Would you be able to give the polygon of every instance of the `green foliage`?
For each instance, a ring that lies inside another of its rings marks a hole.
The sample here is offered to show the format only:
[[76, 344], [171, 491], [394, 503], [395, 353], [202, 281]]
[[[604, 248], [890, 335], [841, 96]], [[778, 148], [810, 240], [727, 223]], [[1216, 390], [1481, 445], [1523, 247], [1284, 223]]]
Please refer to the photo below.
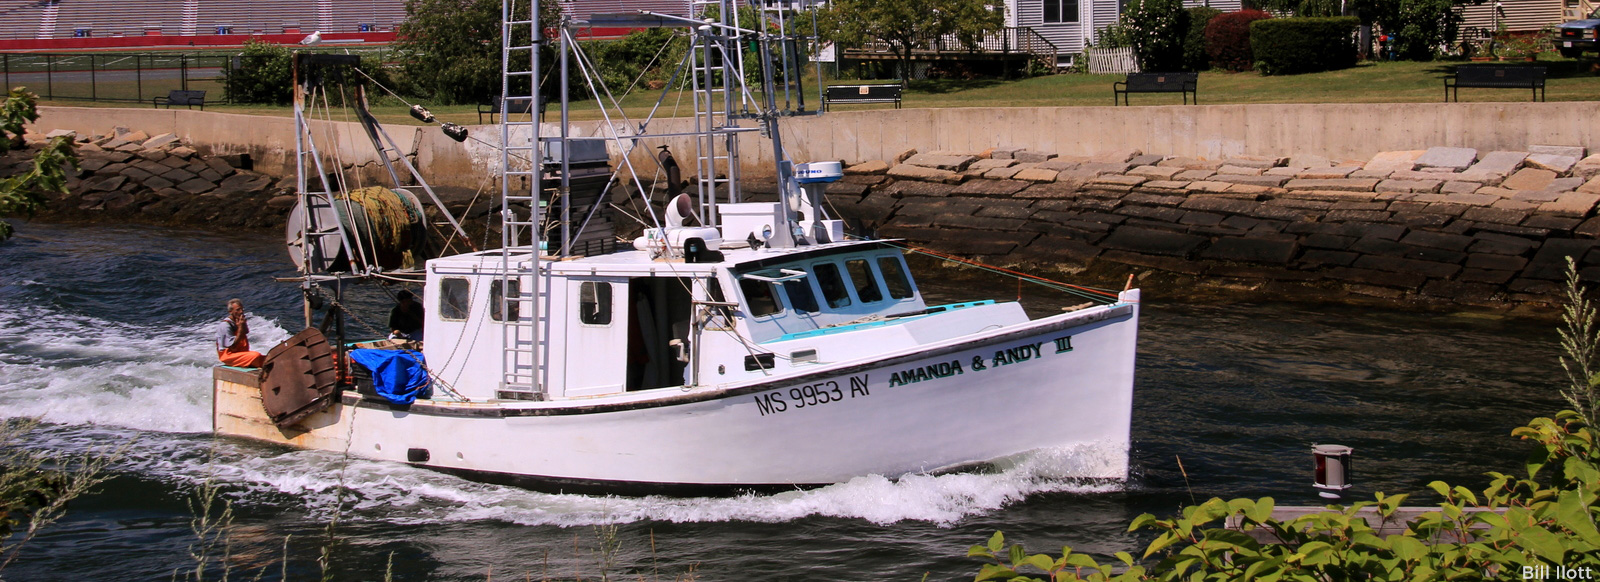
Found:
[[[501, 94], [501, 0], [407, 0], [406, 7], [408, 16], [398, 29], [396, 47], [402, 56], [404, 72], [412, 90], [440, 104], [463, 104], [486, 103]], [[560, 21], [560, 8], [555, 0], [540, 0], [541, 29], [554, 30]], [[553, 47], [558, 39], [551, 38], [541, 53], [541, 68], [548, 68], [555, 54]], [[512, 10], [517, 14], [526, 14], [529, 0], [514, 0]], [[526, 53], [512, 57], [520, 60], [514, 70], [527, 70]], [[513, 39], [520, 47], [531, 43], [531, 38]], [[529, 35], [527, 27], [523, 26], [514, 32], [520, 37]], [[514, 87], [518, 94], [529, 91], [529, 87]]]
[[675, 71], [683, 58], [690, 40], [676, 29], [655, 28], [636, 31], [621, 39], [608, 41], [596, 41], [585, 43], [584, 48], [590, 59], [596, 66], [606, 87], [619, 98], [637, 84], [652, 88], [662, 88]]
[[[1408, 523], [1401, 533], [1381, 536], [1359, 512], [1365, 509], [1386, 521], [1394, 518], [1408, 496], [1376, 494], [1374, 499], [1282, 521], [1272, 518], [1274, 499], [1211, 499], [1165, 520], [1146, 513], [1134, 519], [1128, 531], [1148, 530], [1157, 533], [1138, 560], [1123, 551], [1114, 555], [1119, 564], [1104, 564], [1064, 546], [1060, 555], [1029, 554], [1021, 544], [1006, 546], [1003, 535], [997, 531], [986, 544], [972, 546], [967, 555], [985, 560], [974, 580], [1041, 580], [1041, 575], [1055, 581], [1177, 581], [1294, 580], [1298, 581], [1527, 579], [1528, 567], [1594, 567], [1600, 564], [1600, 454], [1599, 432], [1583, 413], [1567, 410], [1513, 430], [1510, 435], [1538, 445], [1517, 475], [1490, 472], [1491, 484], [1480, 492], [1434, 480], [1428, 487], [1441, 498], [1437, 511], [1424, 512]], [[1561, 332], [1563, 346], [1574, 363], [1565, 364], [1576, 385], [1568, 389], [1592, 398], [1596, 383], [1588, 372], [1598, 340], [1594, 306], [1584, 299], [1574, 263], [1568, 258], [1568, 309]]]
[[1249, 71], [1255, 61], [1251, 48], [1250, 29], [1252, 23], [1258, 20], [1270, 19], [1271, 15], [1258, 10], [1242, 10], [1216, 16], [1204, 27], [1205, 48], [1210, 57], [1212, 67], [1232, 71]]
[[1135, 47], [1136, 32], [1125, 24], [1125, 21], [1119, 21], [1108, 26], [1101, 31], [1090, 45], [1093, 48], [1102, 49], [1131, 48]]
[[1394, 39], [1396, 51], [1400, 58], [1410, 60], [1432, 60], [1441, 48], [1447, 45], [1457, 37], [1462, 16], [1455, 9], [1460, 4], [1467, 3], [1453, 0], [1360, 0], [1352, 5], [1361, 16], [1363, 22], [1375, 23]]
[[1212, 19], [1222, 14], [1222, 11], [1208, 7], [1196, 7], [1188, 9], [1189, 17], [1188, 29], [1184, 39], [1183, 52], [1184, 70], [1203, 71], [1210, 68], [1210, 58], [1205, 45], [1205, 28]]
[[885, 43], [897, 56], [899, 74], [903, 86], [910, 77], [910, 58], [912, 50], [929, 46], [930, 42], [947, 35], [953, 35], [962, 45], [973, 46], [986, 35], [1000, 31], [1004, 24], [1004, 4], [995, 0], [929, 0], [925, 2], [908, 2], [901, 0], [838, 0], [818, 14], [820, 37], [844, 46], [858, 46], [871, 42]]
[[[67, 168], [77, 169], [78, 161], [72, 136], [61, 136], [52, 139], [35, 155], [32, 168], [27, 172], [0, 180], [0, 217], [13, 216], [31, 217], [44, 206], [43, 192], [66, 193]], [[22, 143], [25, 124], [37, 119], [36, 96], [22, 88], [13, 88], [0, 106], [0, 153]], [[0, 242], [12, 236], [12, 226], [0, 219]]]
[[64, 513], [69, 502], [85, 494], [109, 478], [106, 469], [120, 454], [121, 450], [108, 454], [93, 453], [76, 456], [45, 453], [23, 449], [19, 441], [39, 424], [38, 419], [0, 419], [0, 571], [15, 560], [22, 547], [42, 530], [56, 522]]
[[1338, 0], [1254, 0], [1255, 6], [1278, 14], [1304, 18], [1311, 17], [1327, 17], [1340, 16], [1342, 8], [1347, 4]]
[[1256, 68], [1266, 75], [1296, 74], [1348, 68], [1355, 65], [1357, 56], [1354, 40], [1357, 19], [1352, 17], [1333, 17], [1329, 18], [1294, 18], [1259, 20], [1250, 24], [1250, 35]]
[[[1358, 512], [1370, 508], [1382, 519], [1392, 518], [1407, 496], [1376, 494], [1375, 499], [1282, 521], [1272, 518], [1273, 498], [1223, 500], [1215, 497], [1168, 520], [1145, 514], [1136, 518], [1128, 529], [1158, 532], [1139, 560], [1157, 560], [1148, 566], [1120, 551], [1121, 573], [1065, 546], [1059, 558], [1046, 554], [1028, 554], [1020, 543], [1006, 548], [998, 531], [986, 545], [973, 546], [967, 555], [987, 560], [974, 580], [1039, 580], [1034, 571], [1056, 580], [1122, 581], [1143, 580], [1436, 580], [1477, 579], [1487, 572], [1521, 572], [1525, 566], [1600, 565], [1600, 532], [1594, 524], [1600, 513], [1600, 476], [1594, 432], [1576, 412], [1563, 411], [1554, 418], [1538, 418], [1511, 434], [1544, 445], [1527, 463], [1527, 479], [1491, 472], [1491, 485], [1480, 492], [1435, 481], [1428, 486], [1442, 498], [1438, 510], [1421, 514], [1403, 533], [1380, 536]], [[1239, 524], [1236, 530], [1221, 527], [1230, 518]], [[1274, 542], [1261, 544], [1259, 536]]]
[[1597, 310], [1595, 304], [1586, 297], [1579, 282], [1579, 273], [1572, 257], [1567, 257], [1567, 290], [1561, 326], [1558, 330], [1564, 354], [1560, 361], [1568, 379], [1568, 385], [1560, 391], [1568, 406], [1583, 417], [1585, 423], [1591, 426], [1600, 426], [1600, 362], [1596, 362], [1600, 354], [1600, 328], [1597, 324]]
[[239, 103], [288, 104], [292, 97], [292, 62], [290, 50], [282, 45], [251, 40], [246, 42], [237, 68], [228, 68], [224, 73], [223, 84], [225, 93], [231, 102]]
[[1182, 0], [1131, 0], [1124, 8], [1122, 22], [1129, 31], [1142, 70], [1150, 72], [1163, 71], [1175, 71], [1184, 68], [1185, 59], [1184, 50], [1190, 22], [1190, 14], [1183, 7]]

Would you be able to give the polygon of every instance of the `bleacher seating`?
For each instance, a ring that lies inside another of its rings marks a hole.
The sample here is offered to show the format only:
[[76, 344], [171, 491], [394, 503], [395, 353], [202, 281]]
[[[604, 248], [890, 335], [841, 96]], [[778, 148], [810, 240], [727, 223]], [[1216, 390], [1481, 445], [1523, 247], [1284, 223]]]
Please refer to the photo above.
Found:
[[[49, 24], [44, 15], [53, 8], [55, 16], [53, 26], [48, 26], [49, 38], [73, 38], [80, 29], [89, 29], [96, 38], [144, 36], [148, 27], [159, 27], [163, 36], [215, 35], [219, 26], [227, 27], [229, 33], [238, 35], [285, 34], [289, 25], [306, 34], [319, 30], [326, 33], [363, 33], [362, 25], [368, 25], [372, 32], [391, 32], [405, 17], [405, 0], [52, 0], [21, 0], [0, 0], [0, 39], [41, 39], [41, 28]], [[186, 9], [191, 19], [186, 28], [184, 18]]]

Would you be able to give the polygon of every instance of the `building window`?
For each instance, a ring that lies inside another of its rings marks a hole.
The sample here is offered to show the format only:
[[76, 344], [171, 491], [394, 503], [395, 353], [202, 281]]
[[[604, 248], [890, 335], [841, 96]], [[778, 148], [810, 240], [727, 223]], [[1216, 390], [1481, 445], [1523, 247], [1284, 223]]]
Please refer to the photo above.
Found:
[[1074, 23], [1079, 21], [1077, 0], [1044, 0], [1043, 11], [1043, 23]]

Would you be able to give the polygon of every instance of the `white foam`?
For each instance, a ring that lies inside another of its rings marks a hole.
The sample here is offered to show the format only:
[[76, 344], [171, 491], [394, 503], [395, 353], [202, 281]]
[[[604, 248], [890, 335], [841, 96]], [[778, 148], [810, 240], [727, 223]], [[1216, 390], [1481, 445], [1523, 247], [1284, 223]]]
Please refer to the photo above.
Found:
[[[210, 367], [216, 362], [209, 325], [145, 327], [27, 307], [0, 309], [0, 359], [6, 371], [0, 382], [0, 417], [38, 417], [47, 422], [65, 424], [102, 424], [166, 432], [201, 432], [210, 430]], [[259, 345], [274, 345], [289, 335], [272, 321], [251, 317], [251, 331]]]
[[517, 488], [477, 483], [401, 464], [348, 458], [336, 453], [313, 451], [277, 452], [273, 449], [225, 442], [217, 446], [213, 456], [195, 452], [195, 443], [151, 442], [126, 463], [137, 473], [194, 484], [210, 479], [230, 490], [236, 503], [257, 504], [293, 503], [323, 517], [342, 501], [346, 519], [418, 524], [493, 520], [524, 525], [579, 526], [643, 521], [698, 522], [782, 522], [817, 516], [859, 519], [881, 525], [904, 521], [922, 521], [947, 526], [969, 516], [996, 510], [1036, 494], [1050, 492], [1101, 493], [1122, 490], [1122, 483], [1103, 481], [1088, 482], [1054, 476], [1063, 470], [1058, 461], [1106, 454], [1094, 447], [1052, 450], [1025, 456], [1012, 468], [999, 472], [908, 476], [895, 480], [870, 475], [827, 487], [765, 495], [750, 494], [726, 498], [623, 497], [543, 494]]

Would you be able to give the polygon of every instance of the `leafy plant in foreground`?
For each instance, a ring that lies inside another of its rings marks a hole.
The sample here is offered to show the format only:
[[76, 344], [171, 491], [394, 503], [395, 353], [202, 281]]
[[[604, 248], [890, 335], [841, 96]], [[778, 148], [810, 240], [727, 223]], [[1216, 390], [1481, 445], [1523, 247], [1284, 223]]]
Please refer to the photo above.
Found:
[[[1595, 426], [1586, 414], [1566, 409], [1552, 418], [1540, 417], [1512, 431], [1512, 436], [1540, 445], [1524, 464], [1525, 476], [1490, 472], [1491, 484], [1480, 492], [1434, 480], [1429, 487], [1443, 499], [1437, 508], [1412, 519], [1401, 533], [1382, 536], [1366, 520], [1373, 512], [1383, 521], [1394, 519], [1407, 496], [1376, 494], [1374, 499], [1282, 521], [1273, 518], [1274, 499], [1211, 499], [1166, 520], [1145, 513], [1134, 520], [1128, 531], [1148, 530], [1158, 532], [1139, 559], [1124, 551], [1114, 554], [1119, 563], [1101, 564], [1094, 558], [1063, 546], [1060, 555], [1029, 554], [1022, 544], [1007, 545], [1000, 531], [967, 554], [986, 560], [974, 580], [1132, 581], [1291, 580], [1301, 581], [1526, 579], [1563, 568], [1600, 568], [1600, 453]], [[1596, 310], [1583, 296], [1575, 265], [1568, 258], [1568, 304], [1561, 334], [1569, 360], [1563, 360], [1574, 385], [1562, 390], [1569, 402], [1593, 412], [1593, 399], [1600, 379], [1591, 373], [1597, 344]], [[1237, 530], [1222, 527], [1229, 518], [1238, 522]]]
[[[45, 205], [44, 192], [66, 193], [67, 168], [78, 169], [78, 163], [73, 135], [54, 137], [35, 155], [31, 171], [0, 180], [0, 217], [15, 216], [31, 217]], [[15, 147], [22, 147], [26, 124], [37, 120], [37, 96], [19, 87], [10, 90], [0, 108], [0, 155]], [[0, 220], [0, 242], [12, 236], [12, 227], [5, 220]]]

